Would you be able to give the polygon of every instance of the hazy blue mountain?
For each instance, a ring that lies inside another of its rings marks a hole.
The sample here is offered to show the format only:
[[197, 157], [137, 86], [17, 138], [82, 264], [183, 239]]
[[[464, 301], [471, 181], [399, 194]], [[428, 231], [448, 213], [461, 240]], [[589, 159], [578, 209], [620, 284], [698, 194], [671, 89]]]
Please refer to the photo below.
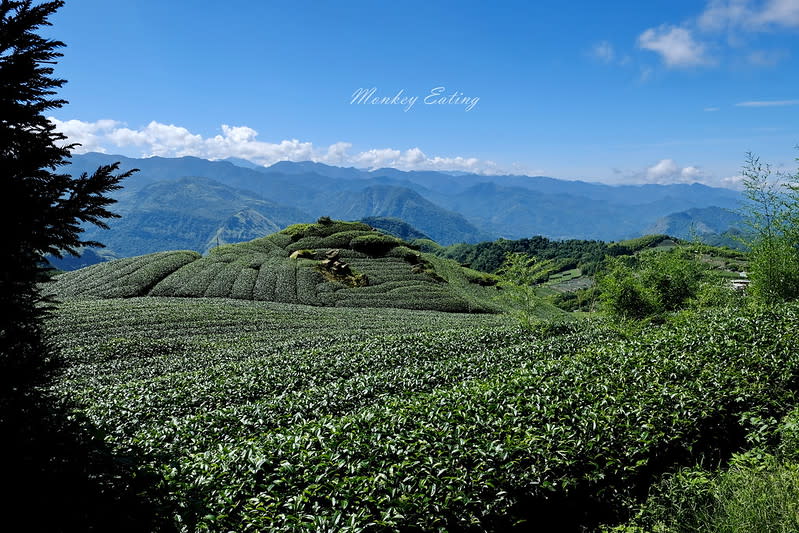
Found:
[[[492, 183], [502, 187], [519, 188], [547, 195], [559, 195], [563, 194], [624, 205], [634, 205], [665, 201], [684, 203], [693, 201], [704, 206], [714, 205], [724, 207], [737, 205], [741, 195], [737, 192], [729, 189], [710, 187], [702, 184], [640, 185], [610, 185], [580, 181], [564, 180], [540, 176], [501, 175], [497, 176], [425, 171], [402, 171], [395, 169], [381, 169], [368, 173], [374, 178], [391, 178], [396, 183], [406, 182], [421, 186], [428, 190], [449, 195], [461, 193], [479, 184]], [[323, 169], [317, 169], [317, 173], [324, 175]]]
[[[123, 168], [141, 168], [140, 172], [125, 182], [125, 190], [115, 193], [122, 205], [134, 205], [133, 195], [156, 182], [194, 176], [205, 177], [258, 198], [294, 208], [306, 214], [309, 222], [322, 215], [352, 220], [370, 216], [399, 217], [443, 244], [490, 239], [498, 237], [519, 238], [541, 235], [554, 238], [575, 238], [613, 240], [642, 235], [662, 217], [675, 213], [711, 207], [731, 208], [737, 205], [741, 195], [735, 191], [696, 184], [618, 186], [526, 176], [488, 176], [448, 172], [418, 171], [407, 172], [394, 169], [367, 170], [337, 167], [311, 162], [280, 162], [270, 167], [245, 168], [229, 161], [208, 161], [194, 157], [135, 159], [103, 154], [86, 154], [73, 157], [74, 171], [92, 171], [98, 164], [121, 160]], [[238, 205], [218, 220], [214, 231], [226, 220], [248, 205]]]
[[220, 245], [244, 242], [248, 241], [278, 232], [282, 227], [277, 225], [274, 221], [268, 218], [261, 213], [251, 208], [247, 208], [239, 211], [224, 221], [216, 230], [207, 243], [204, 251], [206, 252], [215, 247]]
[[228, 162], [234, 165], [245, 168], [259, 170], [263, 168], [263, 165], [260, 165], [246, 159], [233, 157], [229, 157], [221, 160], [221, 161]]
[[68, 170], [75, 174], [83, 172], [92, 172], [101, 164], [108, 164], [119, 161], [122, 169], [138, 168], [140, 171], [124, 181], [124, 186], [127, 191], [138, 190], [156, 181], [174, 180], [190, 176], [210, 178], [228, 186], [258, 192], [255, 188], [263, 178], [264, 174], [258, 169], [239, 166], [228, 161], [210, 161], [195, 157], [165, 158], [161, 157], [139, 158], [129, 158], [124, 156], [92, 153], [73, 156]]
[[352, 167], [338, 167], [310, 161], [300, 162], [282, 161], [274, 164], [268, 167], [261, 167], [263, 172], [269, 174], [297, 175], [312, 174], [338, 179], [351, 180], [359, 180], [368, 179], [371, 177], [369, 173]]
[[46, 256], [47, 262], [55, 269], [66, 271], [75, 270], [99, 263], [120, 258], [114, 252], [105, 248], [86, 248], [84, 247], [77, 250], [80, 254], [79, 256], [66, 255], [62, 258], [58, 258], [50, 255]]
[[[461, 213], [479, 228], [504, 238], [517, 239], [537, 235], [558, 239], [576, 239], [619, 240], [643, 235], [658, 218], [677, 211], [702, 204], [701, 193], [694, 194], [684, 190], [676, 190], [673, 197], [654, 193], [649, 201], [638, 204], [625, 202], [630, 198], [619, 198], [617, 202], [564, 193], [546, 194], [521, 187], [508, 187], [492, 183], [480, 183], [457, 194], [447, 196], [432, 195], [442, 206]], [[715, 189], [711, 189], [710, 201], [716, 200], [718, 195], [725, 200], [728, 196], [726, 190], [717, 195]]]
[[264, 173], [296, 171], [312, 171], [314, 175], [348, 180], [341, 185], [348, 188], [359, 187], [358, 180], [412, 189], [425, 198], [447, 209], [461, 213], [477, 228], [492, 235], [513, 238], [541, 235], [557, 238], [578, 238], [612, 240], [642, 235], [660, 217], [679, 211], [712, 206], [734, 209], [740, 200], [740, 194], [736, 191], [696, 184], [610, 186], [604, 184], [562, 180], [547, 177], [509, 176], [487, 176], [470, 174], [424, 171], [402, 171], [395, 169], [383, 169], [367, 172], [356, 169], [340, 169], [316, 163], [301, 163], [283, 162], [265, 169]]
[[680, 212], [670, 214], [658, 219], [647, 231], [651, 233], [666, 234], [680, 238], [689, 239], [694, 236], [703, 237], [710, 235], [718, 235], [730, 232], [732, 230], [739, 230], [743, 220], [741, 215], [731, 210], [717, 207], [708, 207], [706, 208], [695, 208]]
[[383, 185], [377, 185], [358, 191], [345, 191], [330, 199], [330, 217], [348, 220], [356, 220], [371, 216], [400, 218], [428, 235], [434, 240], [443, 244], [451, 244], [461, 242], [478, 242], [492, 237], [489, 233], [483, 232], [473, 225], [461, 214], [447, 210], [429, 201], [416, 192], [406, 188]]
[[401, 219], [393, 217], [379, 217], [372, 216], [361, 219], [360, 221], [367, 224], [372, 227], [383, 231], [406, 241], [412, 241], [416, 239], [426, 239], [431, 240], [431, 237]]
[[217, 235], [226, 242], [239, 242], [268, 234], [287, 225], [308, 220], [309, 215], [299, 210], [264, 200], [250, 192], [232, 188], [208, 178], [188, 177], [175, 180], [154, 182], [138, 190], [121, 195], [118, 203], [112, 207], [122, 218], [110, 220], [110, 230], [102, 230], [92, 227], [87, 230], [86, 237], [104, 243], [111, 250], [123, 257], [165, 250], [186, 249], [204, 252]]

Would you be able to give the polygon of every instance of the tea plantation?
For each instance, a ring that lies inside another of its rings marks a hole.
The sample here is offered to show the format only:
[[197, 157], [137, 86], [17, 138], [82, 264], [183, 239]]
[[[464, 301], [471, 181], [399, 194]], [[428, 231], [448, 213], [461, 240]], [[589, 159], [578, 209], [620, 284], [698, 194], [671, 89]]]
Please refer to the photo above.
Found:
[[[139, 296], [214, 297], [342, 307], [391, 307], [459, 312], [483, 312], [495, 310], [491, 300], [496, 294], [496, 288], [485, 285], [486, 276], [461, 267], [453, 261], [421, 253], [408, 247], [405, 242], [378, 232], [363, 223], [322, 220], [318, 223], [293, 225], [278, 233], [248, 242], [217, 247], [204, 257], [192, 251], [162, 252], [104, 263], [60, 275], [48, 289], [58, 297], [125, 298]], [[548, 312], [556, 312], [553, 306], [548, 306]]]
[[[625, 520], [658, 479], [681, 465], [718, 464], [746, 446], [754, 418], [779, 418], [795, 405], [799, 370], [799, 305], [783, 305], [768, 311], [726, 310], [680, 312], [659, 326], [621, 327], [604, 320], [544, 324], [530, 331], [516, 328], [504, 315], [311, 306], [228, 298], [163, 298], [67, 299], [48, 322], [49, 336], [64, 355], [66, 364], [51, 392], [108, 444], [117, 458], [135, 463], [137, 473], [157, 480], [144, 494], [160, 511], [163, 528], [192, 531], [579, 531]], [[189, 268], [233, 264], [164, 253], [146, 263], [152, 272]], [[173, 295], [176, 285], [166, 284], [173, 272], [148, 290]], [[117, 268], [131, 279], [137, 259]], [[253, 257], [268, 246], [256, 240], [248, 245]], [[324, 246], [297, 241], [297, 249]]]

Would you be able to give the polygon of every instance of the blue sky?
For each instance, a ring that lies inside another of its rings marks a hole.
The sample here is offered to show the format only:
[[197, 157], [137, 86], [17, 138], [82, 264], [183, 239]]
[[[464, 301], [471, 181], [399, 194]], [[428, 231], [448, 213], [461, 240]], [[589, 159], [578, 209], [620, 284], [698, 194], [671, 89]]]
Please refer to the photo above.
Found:
[[[68, 44], [56, 72], [69, 81], [61, 93], [71, 103], [53, 114], [58, 126], [84, 149], [138, 156], [243, 157], [265, 165], [283, 159], [319, 161], [348, 166], [471, 170], [484, 173], [511, 172], [620, 183], [700, 182], [733, 186], [747, 150], [785, 170], [795, 170], [799, 129], [799, 0], [541, 2], [248, 2], [72, 0], [54, 18], [46, 33]], [[417, 98], [414, 104], [351, 103], [357, 89], [373, 89], [378, 102], [397, 95]], [[456, 103], [425, 103], [425, 97], [437, 91]]]

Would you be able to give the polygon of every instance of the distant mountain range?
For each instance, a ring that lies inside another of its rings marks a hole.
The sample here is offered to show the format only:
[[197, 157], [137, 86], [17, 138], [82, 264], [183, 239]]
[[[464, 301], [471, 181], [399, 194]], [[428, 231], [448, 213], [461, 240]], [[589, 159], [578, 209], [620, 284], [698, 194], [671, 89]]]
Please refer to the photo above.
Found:
[[103, 243], [121, 258], [172, 249], [185, 249], [203, 252], [219, 243], [241, 242], [275, 232], [290, 224], [307, 221], [311, 216], [296, 208], [280, 205], [264, 199], [249, 191], [233, 188], [206, 177], [184, 177], [172, 180], [150, 182], [139, 188], [127, 188], [120, 193], [113, 210], [122, 217], [109, 221], [110, 230], [103, 230], [93, 226], [87, 228], [86, 237]]
[[695, 208], [662, 217], [646, 230], [647, 233], [658, 234], [664, 234], [687, 239], [694, 237], [722, 234], [733, 229], [739, 229], [743, 224], [743, 219], [741, 215], [733, 210], [716, 207], [708, 207], [706, 208]]
[[515, 175], [491, 176], [457, 173], [387, 169], [371, 171], [330, 166], [311, 162], [282, 162], [263, 168], [244, 160], [210, 161], [194, 157], [137, 159], [114, 155], [90, 153], [72, 157], [71, 173], [92, 172], [100, 165], [120, 161], [122, 169], [137, 168], [141, 171], [125, 181], [123, 189], [115, 194], [119, 202], [113, 207], [123, 218], [111, 221], [110, 231], [88, 228], [87, 237], [104, 242], [109, 250], [122, 257], [172, 249], [188, 249], [204, 252], [218, 243], [239, 242], [268, 234], [295, 222], [310, 222], [321, 216], [352, 220], [374, 217], [399, 219], [443, 245], [503, 238], [515, 239], [540, 235], [558, 239], [620, 240], [671, 227], [683, 228], [687, 224], [722, 233], [727, 222], [735, 222], [719, 214], [737, 206], [741, 195], [735, 191], [696, 184], [620, 186]]
[[370, 216], [362, 219], [359, 221], [367, 224], [372, 227], [399, 238], [406, 241], [412, 241], [418, 239], [424, 239], [431, 240], [428, 235], [420, 231], [401, 219], [392, 217], [378, 217]]

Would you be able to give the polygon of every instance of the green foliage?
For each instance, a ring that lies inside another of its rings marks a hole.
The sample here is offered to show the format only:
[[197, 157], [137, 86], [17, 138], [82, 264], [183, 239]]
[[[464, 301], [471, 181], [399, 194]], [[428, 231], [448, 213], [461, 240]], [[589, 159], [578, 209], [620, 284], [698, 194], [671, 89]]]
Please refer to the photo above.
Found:
[[529, 329], [540, 320], [537, 309], [545, 303], [536, 294], [535, 285], [546, 279], [553, 270], [552, 261], [548, 260], [542, 261], [521, 253], [508, 253], [503, 263], [498, 270], [500, 281], [496, 284], [502, 291], [500, 298], [506, 305], [522, 326]]
[[443, 251], [447, 249], [434, 241], [428, 239], [414, 239], [411, 243], [414, 247], [419, 249], [423, 252], [429, 253], [433, 253], [437, 255], [443, 256]]
[[501, 278], [497, 275], [481, 272], [468, 268], [463, 268], [463, 272], [469, 282], [484, 286], [494, 286], [498, 284]]
[[748, 289], [757, 300], [767, 304], [790, 300], [799, 297], [799, 249], [786, 237], [776, 237], [753, 242], [750, 246], [748, 275], [751, 282]]
[[758, 301], [768, 304], [799, 298], [799, 174], [794, 176], [776, 175], [768, 164], [761, 163], [759, 159], [750, 153], [747, 157], [743, 172], [744, 178], [744, 192], [747, 202], [741, 212], [749, 232], [744, 240], [750, 250], [749, 275], [751, 282], [749, 290]]
[[617, 242], [612, 244], [610, 247], [610, 255], [627, 255], [655, 247], [665, 240], [672, 240], [668, 235], [660, 234], [653, 234]]
[[520, 253], [509, 253], [498, 270], [498, 274], [502, 277], [504, 283], [520, 286], [529, 286], [544, 281], [553, 270], [552, 261], [546, 260], [542, 261], [535, 257], [531, 257]]
[[389, 250], [385, 255], [392, 257], [397, 257], [402, 259], [412, 265], [419, 264], [422, 260], [422, 256], [420, 252], [404, 245], [399, 245]]
[[418, 239], [423, 239], [430, 240], [429, 236], [415, 228], [401, 219], [392, 217], [376, 217], [375, 216], [362, 218], [360, 221], [370, 226], [408, 242]]
[[302, 237], [297, 240], [285, 249], [291, 252], [303, 249], [320, 249], [343, 248], [349, 248], [352, 240], [357, 237], [364, 235], [364, 231], [352, 230], [346, 230], [324, 236], [310, 235]]
[[120, 188], [119, 182], [134, 172], [117, 173], [118, 163], [99, 167], [94, 173], [74, 177], [57, 171], [67, 162], [75, 145], [65, 144], [67, 137], [57, 131], [47, 115], [67, 102], [53, 97], [66, 81], [53, 76], [62, 42], [43, 37], [37, 33], [41, 27], [50, 25], [49, 18], [63, 5], [63, 1], [50, 1], [33, 6], [31, 2], [4, 0], [0, 5], [0, 142], [0, 222], [4, 233], [2, 249], [3, 274], [0, 278], [0, 307], [4, 311], [0, 327], [0, 397], [25, 388], [28, 384], [41, 379], [48, 359], [40, 337], [40, 323], [46, 307], [38, 283], [47, 279], [43, 266], [46, 253], [59, 258], [64, 254], [77, 255], [81, 246], [101, 246], [97, 242], [81, 239], [83, 226], [96, 225], [106, 229], [105, 219], [116, 216], [106, 208], [115, 201], [107, 195]]
[[674, 311], [683, 307], [689, 299], [695, 296], [705, 268], [693, 257], [690, 251], [676, 249], [668, 252], [650, 252], [640, 256], [640, 262], [642, 270], [642, 280], [647, 286], [652, 288], [657, 296], [658, 306], [665, 311]]
[[652, 480], [695, 458], [719, 461], [741, 446], [747, 412], [780, 417], [792, 403], [799, 364], [799, 307], [790, 304], [769, 311], [727, 310], [698, 313], [630, 334], [596, 320], [524, 330], [504, 326], [502, 316], [364, 309], [332, 309], [214, 299], [144, 299], [78, 300], [65, 303], [49, 326], [53, 341], [64, 351], [69, 365], [52, 391], [95, 427], [117, 454], [138, 454], [140, 473], [159, 476], [175, 523], [188, 530], [337, 530], [344, 524], [354, 530], [507, 530], [521, 521], [567, 530], [592, 529], [601, 516], [611, 522], [627, 513], [635, 496], [646, 492]]
[[640, 319], [686, 307], [688, 302], [697, 295], [705, 268], [685, 250], [675, 249], [668, 251], [651, 251], [632, 258], [609, 258], [607, 270], [599, 281], [600, 299], [609, 313], [626, 318]]
[[608, 262], [606, 271], [600, 278], [598, 283], [600, 290], [600, 299], [606, 311], [613, 315], [625, 318], [640, 319], [656, 314], [659, 309], [657, 294], [649, 287], [644, 284], [642, 277], [629, 263], [619, 258], [610, 258]]
[[590, 312], [595, 310], [595, 306], [599, 292], [595, 285], [588, 288], [567, 292], [556, 293], [549, 297], [550, 301], [559, 308], [568, 311], [583, 311]]
[[745, 453], [733, 457], [730, 466], [716, 473], [698, 467], [680, 470], [664, 479], [653, 491], [648, 500], [633, 521], [641, 531], [655, 531], [665, 533], [690, 533], [694, 532], [725, 533], [751, 532], [756, 533], [791, 532], [799, 530], [799, 464], [781, 459], [769, 454], [755, 453]]
[[599, 241], [573, 240], [557, 241], [538, 236], [534, 238], [514, 240], [500, 239], [496, 241], [476, 244], [457, 244], [445, 248], [428, 246], [422, 250], [453, 259], [476, 270], [493, 273], [501, 267], [508, 253], [518, 253], [544, 260], [551, 260], [556, 272], [579, 267], [585, 270], [587, 274], [592, 274], [607, 253], [608, 245]]
[[690, 302], [692, 307], [702, 308], [719, 307], [738, 307], [745, 304], [745, 297], [743, 291], [737, 290], [730, 284], [729, 280], [724, 279], [720, 280], [707, 280], [700, 282], [698, 289], [694, 297]]
[[383, 256], [392, 249], [405, 243], [401, 240], [388, 235], [378, 234], [369, 234], [355, 237], [351, 240], [349, 244], [352, 249], [373, 257]]
[[[446, 266], [447, 276], [441, 276], [425, 255], [409, 248], [400, 240], [372, 231], [365, 224], [331, 221], [325, 223], [292, 226], [281, 232], [245, 243], [218, 246], [203, 258], [194, 252], [166, 252], [108, 262], [57, 276], [50, 292], [56, 296], [101, 297], [109, 298], [142, 296], [211, 297], [238, 298], [324, 306], [371, 307], [393, 307], [461, 312], [483, 312], [495, 309], [489, 302], [491, 295], [475, 290], [465, 290], [468, 274], [456, 264]], [[342, 260], [350, 266], [351, 271], [336, 275], [319, 268], [319, 262], [330, 249], [338, 249]]]
[[326, 216], [321, 218], [328, 218], [327, 222], [311, 224], [297, 224], [289, 226], [280, 232], [290, 236], [293, 243], [304, 237], [326, 237], [341, 232], [356, 231], [371, 232], [371, 228], [366, 224], [358, 222], [332, 221]]
[[161, 252], [149, 255], [122, 259], [107, 263], [102, 263], [62, 275], [46, 287], [47, 292], [62, 298], [75, 296], [110, 297], [125, 297], [144, 296], [163, 279], [179, 269], [201, 257], [196, 251], [177, 251], [175, 252]]

